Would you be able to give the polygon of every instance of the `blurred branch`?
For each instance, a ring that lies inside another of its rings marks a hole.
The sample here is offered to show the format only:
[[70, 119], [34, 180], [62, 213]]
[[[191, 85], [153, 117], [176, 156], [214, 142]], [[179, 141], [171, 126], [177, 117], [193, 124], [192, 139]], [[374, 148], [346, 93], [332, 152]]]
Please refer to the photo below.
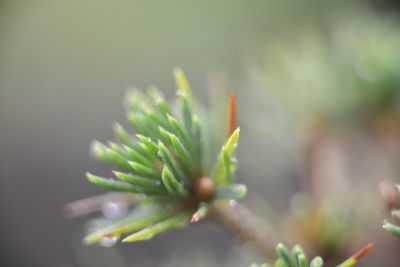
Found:
[[133, 204], [137, 202], [137, 198], [134, 194], [124, 193], [111, 192], [105, 194], [91, 197], [75, 201], [68, 204], [64, 207], [64, 211], [67, 216], [72, 218], [88, 214], [99, 211], [105, 203], [110, 202], [121, 202], [126, 203]]
[[216, 202], [211, 205], [210, 215], [218, 222], [240, 239], [246, 241], [254, 243], [267, 259], [274, 257], [275, 251], [276, 237], [269, 226], [262, 220], [254, 215], [252, 212], [242, 205], [234, 201], [230, 201], [228, 202]]

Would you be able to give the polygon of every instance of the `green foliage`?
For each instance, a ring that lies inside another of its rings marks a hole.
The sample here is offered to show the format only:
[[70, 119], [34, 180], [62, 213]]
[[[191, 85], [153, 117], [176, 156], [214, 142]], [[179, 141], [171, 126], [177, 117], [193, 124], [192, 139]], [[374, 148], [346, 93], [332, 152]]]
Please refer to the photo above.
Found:
[[322, 258], [318, 256], [314, 258], [309, 262], [309, 261], [303, 249], [298, 245], [294, 246], [292, 250], [290, 251], [281, 243], [276, 246], [276, 251], [278, 258], [274, 264], [267, 264], [267, 263], [259, 265], [255, 264], [251, 265], [251, 267], [319, 267], [323, 266], [323, 262]]
[[[234, 152], [238, 142], [240, 132], [237, 128], [226, 141], [215, 160], [214, 167], [208, 169], [204, 168], [205, 155], [204, 151], [208, 143], [208, 135], [203, 134], [207, 129], [207, 119], [199, 120], [197, 113], [198, 107], [193, 98], [188, 82], [182, 71], [179, 69], [174, 72], [178, 91], [178, 111], [176, 114], [157, 89], [153, 88], [146, 94], [136, 91], [129, 94], [127, 98], [127, 117], [137, 131], [136, 137], [130, 136], [126, 130], [118, 123], [114, 127], [115, 132], [121, 144], [110, 142], [106, 145], [96, 141], [92, 144], [92, 154], [98, 159], [119, 170], [113, 171], [116, 179], [101, 177], [88, 173], [87, 177], [91, 182], [109, 190], [134, 193], [141, 196], [142, 204], [137, 208], [133, 210], [130, 216], [108, 226], [86, 237], [85, 242], [91, 244], [96, 242], [105, 237], [119, 238], [124, 235], [131, 234], [121, 241], [130, 242], [149, 239], [155, 235], [170, 229], [183, 227], [191, 221], [194, 222], [206, 216], [208, 212], [208, 205], [213, 201], [243, 197], [247, 188], [243, 185], [233, 184], [236, 165], [234, 157]], [[152, 206], [145, 206], [150, 202]]]
[[[303, 249], [298, 245], [294, 246], [290, 252], [284, 245], [280, 243], [276, 247], [276, 251], [278, 258], [274, 264], [267, 264], [267, 263], [260, 265], [254, 264], [250, 267], [323, 267], [323, 260], [320, 256], [315, 257], [309, 262], [305, 253]], [[338, 267], [350, 267], [356, 264], [359, 260], [370, 252], [373, 247], [372, 242], [364, 247], [352, 256], [337, 266]]]
[[[395, 225], [395, 224], [385, 221], [384, 220], [383, 227], [384, 229], [390, 233], [398, 237], [400, 237], [400, 226]], [[394, 209], [391, 214], [392, 216], [393, 217], [398, 220], [400, 219], [400, 210], [396, 209]], [[398, 193], [400, 193], [400, 185], [397, 185], [395, 186]]]
[[398, 48], [400, 37], [399, 22], [392, 17], [385, 17], [377, 16], [373, 11], [358, 8], [339, 15], [327, 29], [321, 30], [302, 27], [298, 34], [277, 38], [269, 42], [261, 64], [251, 70], [251, 74], [255, 85], [264, 91], [272, 101], [271, 105], [283, 105], [293, 116], [301, 116], [305, 119], [322, 118], [336, 122], [367, 123], [386, 112], [394, 113], [398, 115], [400, 111], [400, 82], [398, 78], [400, 74], [400, 52]]
[[400, 237], [400, 227], [394, 224], [390, 223], [386, 221], [385, 221], [383, 225], [383, 228], [387, 231], [398, 237]]
[[288, 241], [295, 243], [301, 243], [307, 248], [318, 254], [325, 255], [335, 254], [343, 251], [345, 246], [349, 241], [358, 237], [360, 231], [364, 226], [363, 218], [366, 213], [362, 208], [357, 207], [354, 201], [349, 197], [344, 200], [340, 197], [331, 198], [327, 198], [319, 200], [308, 197], [304, 192], [296, 195], [291, 202], [291, 208], [282, 224], [283, 228], [283, 234]]

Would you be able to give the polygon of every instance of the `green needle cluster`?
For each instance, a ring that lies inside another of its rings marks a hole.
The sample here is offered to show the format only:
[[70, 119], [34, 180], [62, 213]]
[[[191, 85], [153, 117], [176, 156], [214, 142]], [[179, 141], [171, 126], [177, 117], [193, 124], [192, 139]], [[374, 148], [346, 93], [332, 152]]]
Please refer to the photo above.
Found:
[[[276, 247], [276, 251], [278, 258], [274, 264], [267, 264], [267, 263], [259, 265], [255, 264], [251, 265], [251, 267], [323, 267], [323, 259], [318, 256], [309, 261], [306, 256], [304, 250], [298, 245], [294, 246], [290, 252], [283, 244], [279, 243]], [[357, 262], [371, 251], [373, 247], [373, 243], [369, 243], [349, 258], [336, 267], [349, 267], [354, 266]]]
[[239, 128], [232, 132], [228, 138], [214, 161], [214, 166], [210, 168], [204, 167], [206, 159], [205, 148], [209, 142], [207, 125], [208, 119], [200, 120], [197, 114], [199, 107], [195, 102], [186, 78], [181, 70], [177, 69], [174, 73], [178, 91], [178, 97], [177, 106], [170, 106], [159, 91], [153, 87], [145, 94], [138, 91], [132, 92], [127, 99], [127, 118], [136, 130], [136, 136], [131, 136], [121, 125], [117, 124], [113, 127], [120, 143], [110, 142], [106, 144], [96, 141], [92, 144], [92, 154], [98, 159], [109, 164], [117, 170], [113, 171], [115, 178], [105, 178], [88, 173], [87, 177], [91, 182], [109, 190], [124, 192], [140, 195], [142, 200], [141, 204], [133, 210], [131, 215], [118, 222], [114, 222], [103, 229], [86, 237], [85, 242], [89, 244], [95, 243], [104, 238], [119, 238], [128, 234], [122, 241], [129, 242], [148, 239], [157, 234], [173, 228], [180, 228], [191, 221], [195, 222], [207, 215], [210, 203], [217, 200], [239, 198], [245, 194], [247, 188], [243, 185], [234, 184], [234, 178], [233, 174], [236, 168], [236, 162], [233, 157], [239, 138]]
[[[389, 232], [396, 236], [400, 237], [400, 227], [392, 223], [385, 221], [384, 220], [383, 227], [384, 229]], [[400, 218], [400, 210], [396, 209], [392, 210], [392, 215], [395, 219], [399, 220]], [[400, 185], [396, 185], [396, 189], [400, 194]]]
[[255, 264], [252, 264], [251, 267], [319, 267], [323, 266], [323, 262], [322, 258], [318, 256], [314, 258], [309, 262], [306, 255], [303, 249], [298, 245], [294, 246], [290, 252], [283, 244], [279, 243], [276, 247], [276, 251], [278, 258], [274, 264], [267, 264], [267, 263], [259, 265]]

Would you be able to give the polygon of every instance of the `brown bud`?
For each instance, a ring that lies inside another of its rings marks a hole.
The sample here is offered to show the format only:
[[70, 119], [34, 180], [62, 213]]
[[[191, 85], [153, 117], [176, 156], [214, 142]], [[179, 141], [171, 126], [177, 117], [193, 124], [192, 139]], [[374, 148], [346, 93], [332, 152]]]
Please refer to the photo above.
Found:
[[215, 189], [214, 183], [210, 178], [206, 177], [202, 177], [195, 179], [193, 185], [193, 190], [197, 200], [202, 201], [208, 200], [213, 194]]

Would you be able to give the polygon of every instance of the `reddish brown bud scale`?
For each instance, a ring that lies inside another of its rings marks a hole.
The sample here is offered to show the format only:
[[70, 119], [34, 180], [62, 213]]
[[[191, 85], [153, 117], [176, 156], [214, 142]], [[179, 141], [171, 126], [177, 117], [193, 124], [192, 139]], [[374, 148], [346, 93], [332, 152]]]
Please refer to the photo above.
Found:
[[227, 124], [227, 137], [225, 138], [229, 138], [232, 134], [237, 128], [238, 127], [237, 123], [238, 119], [237, 112], [236, 98], [234, 93], [232, 91], [229, 96], [228, 111], [228, 115], [227, 119], [228, 123]]
[[105, 233], [107, 234], [103, 234], [102, 237], [105, 238], [111, 238], [113, 236], [112, 233]]
[[205, 201], [209, 199], [213, 194], [215, 190], [214, 182], [209, 178], [207, 177], [201, 177], [196, 179], [195, 178], [193, 185], [193, 190], [196, 197], [198, 201]]
[[195, 223], [199, 221], [200, 219], [200, 217], [198, 213], [194, 213], [192, 216], [191, 221], [191, 223]]
[[373, 247], [373, 243], [370, 243], [368, 244], [352, 256], [353, 259], [357, 261], [366, 255], [371, 251]]

